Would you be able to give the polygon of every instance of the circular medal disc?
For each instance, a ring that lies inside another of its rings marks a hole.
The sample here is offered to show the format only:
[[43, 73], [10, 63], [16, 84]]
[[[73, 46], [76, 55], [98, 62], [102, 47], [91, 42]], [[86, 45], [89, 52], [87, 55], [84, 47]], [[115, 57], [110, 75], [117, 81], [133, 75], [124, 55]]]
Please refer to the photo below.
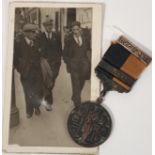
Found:
[[105, 108], [100, 105], [93, 102], [88, 101], [83, 103], [77, 107], [73, 109], [69, 116], [68, 121], [68, 129], [69, 133], [74, 141], [80, 145], [82, 146], [89, 147], [94, 147], [99, 145], [106, 141], [109, 136], [111, 132], [112, 127], [112, 123], [111, 118], [109, 114]]

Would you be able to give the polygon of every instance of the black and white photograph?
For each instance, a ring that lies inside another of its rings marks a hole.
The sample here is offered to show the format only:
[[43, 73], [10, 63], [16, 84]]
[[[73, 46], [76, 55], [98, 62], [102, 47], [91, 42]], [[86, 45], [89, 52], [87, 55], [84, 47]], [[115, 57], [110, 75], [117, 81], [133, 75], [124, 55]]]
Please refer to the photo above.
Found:
[[[69, 115], [73, 108], [77, 107], [84, 102], [97, 97], [99, 90], [99, 81], [97, 81], [94, 72], [94, 59], [99, 60], [100, 52], [101, 30], [99, 29], [101, 25], [101, 21], [94, 23], [92, 22], [96, 17], [100, 18], [102, 5], [88, 4], [62, 4], [56, 3], [52, 5], [45, 4], [47, 5], [40, 4], [38, 7], [37, 3], [34, 5], [14, 5], [11, 25], [12, 31], [12, 40], [10, 39], [12, 57], [12, 64], [9, 71], [10, 77], [10, 96], [8, 112], [8, 137], [7, 141], [9, 146], [28, 147], [52, 147], [81, 148], [81, 146], [75, 143], [70, 136], [68, 132], [67, 121]], [[92, 46], [92, 40], [97, 40], [99, 41]], [[88, 151], [96, 151], [96, 148], [92, 148]], [[97, 46], [96, 50], [92, 50]], [[96, 13], [98, 9], [98, 15]], [[92, 80], [94, 81], [92, 86]]]

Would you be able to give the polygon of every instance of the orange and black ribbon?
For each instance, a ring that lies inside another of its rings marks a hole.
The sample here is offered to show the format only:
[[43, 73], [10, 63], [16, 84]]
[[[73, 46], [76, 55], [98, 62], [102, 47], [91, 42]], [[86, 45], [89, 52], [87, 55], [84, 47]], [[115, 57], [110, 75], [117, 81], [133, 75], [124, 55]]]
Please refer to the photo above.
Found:
[[98, 65], [95, 70], [97, 74], [98, 77], [102, 80], [106, 78], [107, 79], [112, 82], [115, 87], [121, 87], [124, 92], [129, 92], [136, 81], [139, 77], [142, 72], [151, 61], [151, 57], [146, 54], [145, 52], [140, 49], [126, 38], [123, 36], [121, 36], [116, 42], [111, 44], [111, 45], [108, 49], [104, 55], [102, 59]]

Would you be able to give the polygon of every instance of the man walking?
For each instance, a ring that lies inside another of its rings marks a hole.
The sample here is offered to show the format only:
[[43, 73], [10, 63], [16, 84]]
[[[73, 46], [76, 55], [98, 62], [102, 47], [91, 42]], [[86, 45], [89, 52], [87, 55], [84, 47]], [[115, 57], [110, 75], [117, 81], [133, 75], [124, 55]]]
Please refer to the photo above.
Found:
[[23, 28], [23, 33], [24, 33], [21, 37], [20, 35], [20, 39], [15, 39], [14, 46], [14, 65], [17, 70], [20, 74], [21, 82], [22, 83], [25, 96], [26, 106], [26, 110], [27, 118], [31, 118], [34, 112], [35, 112], [36, 116], [40, 114], [40, 110], [39, 107], [41, 103], [41, 101], [43, 97], [43, 86], [44, 88], [43, 82], [42, 73], [40, 65], [40, 55], [38, 49], [38, 47], [36, 47], [35, 40], [36, 35], [35, 31], [36, 31], [38, 27], [36, 25], [32, 24], [25, 24]]
[[52, 92], [55, 82], [56, 79], [58, 75], [61, 63], [62, 49], [61, 41], [60, 36], [58, 32], [53, 32], [53, 20], [49, 20], [48, 18], [43, 24], [45, 31], [40, 34], [38, 40], [39, 42], [38, 47], [39, 45], [39, 50], [43, 59], [43, 61], [48, 63], [50, 67], [52, 73], [52, 77], [47, 79], [49, 81], [47, 82], [46, 80], [45, 84], [48, 89], [49, 90], [45, 92], [45, 100], [47, 101], [48, 109], [48, 110], [52, 110], [52, 106], [53, 102]]
[[80, 22], [75, 21], [72, 25], [72, 33], [65, 41], [64, 51], [63, 54], [64, 60], [67, 65], [67, 71], [69, 72], [71, 76], [72, 88], [72, 99], [74, 103], [75, 107], [76, 106], [80, 105], [81, 101], [81, 93], [84, 86], [85, 80], [88, 80], [90, 77], [90, 39], [88, 39], [88, 37], [84, 35], [80, 26]]

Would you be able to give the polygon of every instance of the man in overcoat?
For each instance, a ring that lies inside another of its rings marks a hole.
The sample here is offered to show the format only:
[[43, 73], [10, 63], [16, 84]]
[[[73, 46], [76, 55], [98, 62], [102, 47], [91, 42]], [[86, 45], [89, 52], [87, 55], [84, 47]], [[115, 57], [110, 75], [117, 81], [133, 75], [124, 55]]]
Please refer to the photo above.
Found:
[[54, 26], [53, 24], [53, 20], [47, 19], [43, 24], [45, 31], [40, 34], [38, 38], [38, 42], [39, 50], [43, 59], [49, 64], [52, 74], [52, 78], [48, 79], [50, 82], [50, 84], [47, 84], [46, 82], [46, 86], [48, 89], [48, 91], [45, 96], [45, 100], [47, 101], [49, 111], [51, 108], [52, 110], [53, 98], [52, 91], [54, 87], [55, 83], [55, 81], [59, 73], [60, 65], [61, 65], [62, 49], [60, 34], [58, 32], [54, 31], [53, 30]]
[[31, 118], [34, 112], [35, 112], [36, 116], [40, 114], [40, 112], [39, 106], [41, 105], [41, 101], [44, 95], [43, 88], [44, 87], [43, 82], [43, 78], [40, 63], [40, 56], [41, 56], [38, 50], [38, 47], [36, 47], [35, 41], [37, 26], [33, 24], [25, 24], [23, 28], [23, 35], [21, 35], [19, 39], [15, 39], [14, 44], [14, 66], [19, 73], [20, 73], [20, 77], [24, 92], [25, 96], [26, 106], [26, 110], [27, 118]]

